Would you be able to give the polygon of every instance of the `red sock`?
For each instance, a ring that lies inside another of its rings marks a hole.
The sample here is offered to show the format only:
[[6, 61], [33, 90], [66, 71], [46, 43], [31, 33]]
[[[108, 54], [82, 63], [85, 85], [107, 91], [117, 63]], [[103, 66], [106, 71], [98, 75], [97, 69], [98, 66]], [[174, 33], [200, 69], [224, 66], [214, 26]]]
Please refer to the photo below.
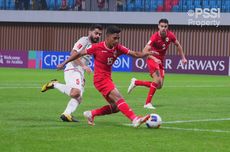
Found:
[[133, 112], [131, 108], [130, 109], [127, 103], [126, 103], [124, 99], [121, 99], [117, 101], [116, 104], [119, 110], [127, 117], [132, 121], [135, 117], [136, 119], [136, 116], [134, 112]]
[[136, 80], [135, 83], [136, 86], [143, 86], [150, 87], [151, 86], [151, 82], [150, 81], [146, 81]]
[[113, 108], [112, 107], [111, 105], [107, 105], [100, 108], [96, 109], [95, 109], [91, 111], [93, 117], [102, 115], [106, 115], [118, 112], [119, 111]]
[[146, 100], [146, 104], [151, 103], [152, 98], [154, 95], [158, 85], [154, 82], [152, 82], [150, 87], [148, 95]]

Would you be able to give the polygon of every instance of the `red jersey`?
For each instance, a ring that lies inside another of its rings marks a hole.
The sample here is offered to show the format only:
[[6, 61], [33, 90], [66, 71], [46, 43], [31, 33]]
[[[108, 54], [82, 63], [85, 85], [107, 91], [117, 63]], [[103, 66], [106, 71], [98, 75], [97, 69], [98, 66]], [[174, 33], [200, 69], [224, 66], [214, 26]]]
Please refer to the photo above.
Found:
[[167, 33], [166, 37], [163, 39], [159, 34], [159, 32], [155, 32], [151, 37], [148, 43], [151, 47], [153, 51], [155, 51], [159, 53], [159, 55], [154, 55], [154, 56], [162, 61], [162, 64], [166, 53], [167, 48], [168, 50], [169, 45], [171, 42], [175, 43], [176, 39], [176, 38], [173, 32], [172, 32], [168, 30]]
[[115, 61], [117, 58], [118, 57], [123, 54], [127, 54], [129, 53], [129, 49], [119, 44], [113, 48], [111, 49], [107, 48], [107, 47], [105, 44], [105, 42], [99, 42], [101, 43], [94, 44], [89, 48], [87, 50], [87, 54], [95, 56], [94, 57], [94, 61], [95, 65], [94, 66], [94, 82], [100, 81], [106, 78], [111, 78], [111, 76], [112, 66]]

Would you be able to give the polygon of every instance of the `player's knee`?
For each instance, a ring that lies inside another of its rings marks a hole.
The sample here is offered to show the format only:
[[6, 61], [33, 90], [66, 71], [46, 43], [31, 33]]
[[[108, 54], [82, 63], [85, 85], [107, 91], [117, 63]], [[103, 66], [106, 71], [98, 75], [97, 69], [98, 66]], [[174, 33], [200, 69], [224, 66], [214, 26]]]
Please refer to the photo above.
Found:
[[156, 78], [152, 81], [155, 82], [159, 87], [161, 83], [161, 79], [157, 77], [158, 78]]
[[115, 104], [110, 104], [112, 109], [112, 112], [115, 113], [119, 112], [119, 110], [116, 104], [114, 103]]
[[157, 89], [161, 89], [162, 88], [162, 84], [160, 82], [157, 87]]
[[157, 89], [161, 89], [163, 87], [163, 83], [162, 79], [160, 79], [157, 86]]
[[70, 93], [70, 95], [72, 98], [76, 98], [76, 99], [80, 97], [81, 95], [81, 91], [78, 89], [73, 88]]
[[118, 110], [120, 109], [116, 108], [114, 110], [113, 108], [113, 113], [116, 113], [120, 111]]
[[114, 90], [110, 92], [109, 97], [115, 102], [116, 102], [121, 99], [123, 98], [121, 94], [115, 89]]

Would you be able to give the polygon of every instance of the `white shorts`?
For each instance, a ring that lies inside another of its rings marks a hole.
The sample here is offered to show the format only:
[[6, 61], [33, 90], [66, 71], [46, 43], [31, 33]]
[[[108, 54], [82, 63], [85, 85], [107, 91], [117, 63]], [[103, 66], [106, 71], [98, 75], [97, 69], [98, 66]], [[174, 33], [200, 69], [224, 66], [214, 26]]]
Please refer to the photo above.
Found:
[[76, 88], [80, 90], [81, 92], [81, 97], [84, 91], [84, 88], [85, 82], [84, 76], [81, 72], [76, 69], [71, 69], [69, 70], [65, 70], [64, 73], [64, 78], [67, 86], [70, 86], [72, 88]]

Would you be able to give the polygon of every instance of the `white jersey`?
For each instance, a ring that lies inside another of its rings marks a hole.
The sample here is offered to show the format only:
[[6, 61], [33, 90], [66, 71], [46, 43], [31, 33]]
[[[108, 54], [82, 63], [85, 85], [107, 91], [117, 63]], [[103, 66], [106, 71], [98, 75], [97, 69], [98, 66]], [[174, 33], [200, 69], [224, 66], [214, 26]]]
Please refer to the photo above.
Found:
[[[92, 45], [88, 37], [86, 35], [85, 37], [81, 37], [74, 45], [73, 50], [79, 52], [83, 51], [84, 50], [91, 45]], [[75, 69], [82, 73], [84, 76], [84, 69], [79, 65], [78, 65], [73, 61], [71, 62], [69, 62], [66, 66], [65, 70]], [[80, 58], [83, 64], [86, 64], [84, 65], [88, 66], [90, 62], [90, 56], [88, 55], [86, 55]]]

